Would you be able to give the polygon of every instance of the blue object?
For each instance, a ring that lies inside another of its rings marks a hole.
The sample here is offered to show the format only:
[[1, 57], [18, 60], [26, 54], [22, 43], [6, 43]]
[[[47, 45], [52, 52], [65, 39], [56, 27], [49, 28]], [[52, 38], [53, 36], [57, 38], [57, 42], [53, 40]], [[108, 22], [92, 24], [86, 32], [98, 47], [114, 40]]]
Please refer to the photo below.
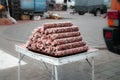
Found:
[[29, 11], [38, 12], [36, 13], [41, 12], [46, 12], [47, 11], [47, 7], [46, 0], [20, 0], [21, 10], [25, 11], [23, 10], [28, 11]]

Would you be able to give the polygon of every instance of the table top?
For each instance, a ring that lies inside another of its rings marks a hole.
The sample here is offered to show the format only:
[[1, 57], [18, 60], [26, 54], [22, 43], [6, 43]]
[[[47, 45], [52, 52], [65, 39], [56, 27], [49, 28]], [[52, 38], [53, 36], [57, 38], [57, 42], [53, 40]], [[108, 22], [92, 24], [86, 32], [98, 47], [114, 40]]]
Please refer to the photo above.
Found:
[[36, 60], [42, 61], [53, 65], [61, 65], [73, 62], [82, 60], [90, 57], [93, 57], [99, 54], [97, 53], [98, 49], [94, 49], [92, 48], [90, 49], [86, 52], [78, 54], [68, 56], [56, 58], [57, 57], [47, 56], [49, 55], [40, 54], [30, 51], [27, 49], [26, 49], [24, 45], [15, 45], [15, 50], [20, 53], [25, 55]]

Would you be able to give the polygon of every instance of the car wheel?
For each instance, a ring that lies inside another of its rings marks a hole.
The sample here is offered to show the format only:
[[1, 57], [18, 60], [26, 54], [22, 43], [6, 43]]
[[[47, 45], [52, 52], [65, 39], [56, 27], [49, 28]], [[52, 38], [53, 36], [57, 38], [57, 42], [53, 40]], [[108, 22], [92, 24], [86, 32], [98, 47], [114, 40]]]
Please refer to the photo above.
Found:
[[94, 13], [94, 16], [101, 16], [101, 11], [99, 9], [95, 11], [97, 12]]
[[86, 13], [82, 12], [78, 12], [79, 15], [84, 15]]

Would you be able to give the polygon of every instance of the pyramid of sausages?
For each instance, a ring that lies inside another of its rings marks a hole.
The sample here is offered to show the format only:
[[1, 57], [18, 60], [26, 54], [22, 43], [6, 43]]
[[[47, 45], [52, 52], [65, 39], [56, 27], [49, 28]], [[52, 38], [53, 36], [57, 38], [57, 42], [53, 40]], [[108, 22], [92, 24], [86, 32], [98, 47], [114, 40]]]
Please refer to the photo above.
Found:
[[74, 25], [70, 22], [58, 22], [54, 23], [46, 23], [34, 30], [33, 34], [30, 37], [26, 45], [29, 50], [37, 52], [41, 54], [45, 54], [47, 55], [59, 57], [64, 56], [80, 53], [84, 52], [88, 50], [88, 46], [86, 44], [83, 40], [80, 31], [79, 33], [79, 28], [76, 26], [72, 26]]

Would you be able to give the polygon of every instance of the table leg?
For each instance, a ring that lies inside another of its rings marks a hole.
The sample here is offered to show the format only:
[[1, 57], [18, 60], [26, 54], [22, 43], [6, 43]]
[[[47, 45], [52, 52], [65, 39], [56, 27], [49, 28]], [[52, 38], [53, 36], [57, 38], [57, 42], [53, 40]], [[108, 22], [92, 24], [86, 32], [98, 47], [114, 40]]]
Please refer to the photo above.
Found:
[[55, 76], [53, 75], [55, 75], [54, 71], [55, 73], [54, 69], [54, 65], [52, 65], [52, 75], [51, 80], [55, 80]]
[[92, 80], [95, 80], [95, 77], [94, 70], [95, 72], [94, 67], [94, 57], [92, 57]]
[[18, 80], [21, 80], [21, 52], [19, 55], [18, 68]]
[[55, 64], [54, 68], [55, 74], [55, 80], [58, 80], [58, 68]]
[[19, 57], [18, 66], [18, 80], [21, 80], [21, 61], [24, 57], [26, 55], [21, 55], [23, 54], [19, 53]]
[[86, 60], [90, 66], [91, 68], [92, 66], [92, 65], [88, 59], [87, 57]]

